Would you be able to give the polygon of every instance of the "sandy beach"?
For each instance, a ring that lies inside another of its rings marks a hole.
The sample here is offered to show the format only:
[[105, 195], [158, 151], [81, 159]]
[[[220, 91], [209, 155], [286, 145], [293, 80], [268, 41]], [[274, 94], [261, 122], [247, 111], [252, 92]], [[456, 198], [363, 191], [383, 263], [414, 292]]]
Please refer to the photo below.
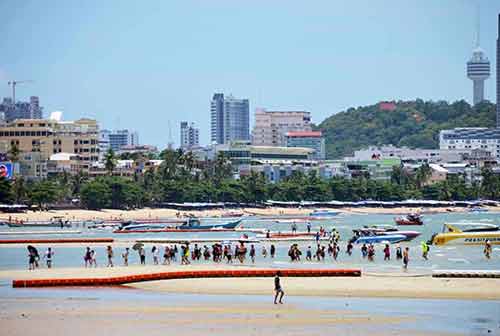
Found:
[[[293, 296], [344, 297], [368, 297], [415, 298], [489, 300], [500, 300], [500, 279], [449, 279], [433, 278], [427, 274], [393, 272], [389, 274], [366, 274], [359, 278], [282, 278], [283, 285], [288, 295]], [[273, 288], [272, 278], [221, 278], [219, 279], [201, 279], [167, 280], [138, 283], [134, 283], [127, 286], [146, 290], [171, 293], [209, 294], [254, 295], [271, 295]], [[20, 270], [8, 270], [0, 271], [0, 280], [47, 278], [67, 278], [102, 277], [119, 276], [180, 270], [235, 269], [251, 269], [246, 266], [204, 265], [197, 265], [185, 267], [176, 265], [168, 266], [134, 266], [125, 267], [103, 268], [90, 269], [80, 268], [42, 269], [34, 271]]]
[[[100, 211], [86, 210], [82, 209], [70, 210], [28, 211], [24, 213], [0, 214], [0, 221], [7, 221], [10, 217], [13, 221], [17, 220], [30, 221], [38, 220], [43, 221], [52, 219], [54, 217], [61, 217], [68, 220], [81, 220], [138, 219], [147, 219], [174, 218], [178, 213], [182, 216], [193, 215], [199, 217], [219, 217], [232, 212], [237, 212], [249, 215], [271, 216], [284, 215], [292, 215], [305, 216], [310, 214], [314, 210], [311, 208], [290, 208], [270, 207], [268, 208], [221, 209], [198, 211], [179, 211], [172, 209], [167, 209], [147, 208], [131, 210], [126, 210], [104, 209]], [[399, 208], [379, 208], [362, 207], [358, 208], [340, 208], [334, 210], [344, 213], [375, 214], [392, 214], [396, 215], [416, 212], [424, 214], [429, 213], [467, 212], [468, 208], [458, 207], [424, 208], [397, 207]], [[500, 212], [500, 206], [496, 207], [483, 207], [490, 211]]]

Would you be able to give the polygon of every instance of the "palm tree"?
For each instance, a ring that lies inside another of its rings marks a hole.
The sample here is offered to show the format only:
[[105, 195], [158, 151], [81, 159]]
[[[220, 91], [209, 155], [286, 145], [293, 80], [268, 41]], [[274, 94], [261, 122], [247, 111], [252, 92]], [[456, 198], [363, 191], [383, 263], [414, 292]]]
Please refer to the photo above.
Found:
[[13, 179], [12, 188], [12, 189], [14, 196], [15, 203], [20, 204], [25, 198], [27, 194], [27, 190], [28, 190], [24, 179], [22, 176], [18, 176]]
[[21, 151], [16, 143], [15, 142], [11, 144], [11, 145], [8, 152], [8, 157], [11, 162], [15, 163], [19, 161], [20, 157]]
[[71, 188], [72, 195], [75, 196], [79, 195], [81, 190], [82, 185], [88, 180], [88, 175], [84, 173], [80, 170], [77, 174], [72, 176], [70, 180]]
[[105, 169], [109, 172], [107, 173], [111, 176], [116, 166], [117, 160], [116, 161], [114, 150], [113, 152], [112, 148], [109, 148], [109, 149], [105, 155], [104, 157], [105, 163]]

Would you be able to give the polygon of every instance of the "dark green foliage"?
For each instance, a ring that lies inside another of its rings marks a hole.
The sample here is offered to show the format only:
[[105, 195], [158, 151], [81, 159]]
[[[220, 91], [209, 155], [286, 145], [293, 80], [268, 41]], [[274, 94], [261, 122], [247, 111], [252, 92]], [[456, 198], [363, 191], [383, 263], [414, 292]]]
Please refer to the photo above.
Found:
[[325, 136], [327, 154], [327, 158], [340, 158], [347, 155], [351, 155], [354, 151], [372, 145], [377, 146], [391, 144], [398, 146], [407, 146], [413, 148], [437, 148], [439, 140], [439, 130], [457, 127], [495, 127], [495, 105], [486, 101], [472, 107], [466, 102], [462, 100], [450, 104], [443, 101], [435, 102], [418, 99], [414, 101], [400, 101], [396, 103], [396, 109], [392, 111], [383, 111], [379, 109], [379, 104], [356, 108], [351, 108], [346, 111], [335, 114], [323, 121], [317, 128], [322, 130]]

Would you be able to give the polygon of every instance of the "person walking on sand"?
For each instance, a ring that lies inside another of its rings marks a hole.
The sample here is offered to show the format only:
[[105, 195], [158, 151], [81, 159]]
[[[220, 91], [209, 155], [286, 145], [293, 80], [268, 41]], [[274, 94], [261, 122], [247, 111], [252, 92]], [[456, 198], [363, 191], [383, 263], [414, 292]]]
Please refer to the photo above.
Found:
[[107, 267], [113, 267], [113, 263], [112, 259], [114, 255], [113, 251], [111, 246], [107, 246], [107, 256], [108, 262]]
[[486, 258], [489, 259], [491, 258], [492, 249], [491, 242], [488, 240], [486, 240], [484, 250], [483, 252]]
[[125, 251], [122, 255], [124, 266], [128, 266], [129, 249], [128, 246], [125, 250]]
[[281, 286], [280, 279], [280, 275], [281, 275], [280, 271], [278, 271], [275, 276], [274, 281], [275, 293], [274, 300], [274, 304], [277, 304], [278, 296], [279, 298], [279, 303], [282, 304], [283, 304], [282, 300], [285, 293], [284, 292]]
[[403, 267], [406, 272], [408, 268], [409, 258], [409, 247], [406, 247], [403, 252]]
[[54, 251], [50, 248], [52, 247], [48, 247], [47, 251], [45, 252], [45, 256], [47, 268], [52, 268], [52, 259], [54, 255]]
[[423, 259], [428, 260], [428, 256], [429, 248], [428, 244], [424, 241], [422, 241], [421, 244], [422, 251], [422, 255]]

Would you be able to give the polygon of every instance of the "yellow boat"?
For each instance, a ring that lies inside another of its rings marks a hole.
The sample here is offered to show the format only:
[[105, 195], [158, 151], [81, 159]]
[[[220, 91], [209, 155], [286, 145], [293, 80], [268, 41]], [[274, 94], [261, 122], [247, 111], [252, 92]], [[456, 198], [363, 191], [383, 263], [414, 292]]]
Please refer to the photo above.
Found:
[[496, 225], [481, 223], [444, 223], [442, 232], [433, 235], [430, 242], [434, 245], [484, 245], [487, 240], [489, 240], [491, 244], [500, 244], [500, 228]]

